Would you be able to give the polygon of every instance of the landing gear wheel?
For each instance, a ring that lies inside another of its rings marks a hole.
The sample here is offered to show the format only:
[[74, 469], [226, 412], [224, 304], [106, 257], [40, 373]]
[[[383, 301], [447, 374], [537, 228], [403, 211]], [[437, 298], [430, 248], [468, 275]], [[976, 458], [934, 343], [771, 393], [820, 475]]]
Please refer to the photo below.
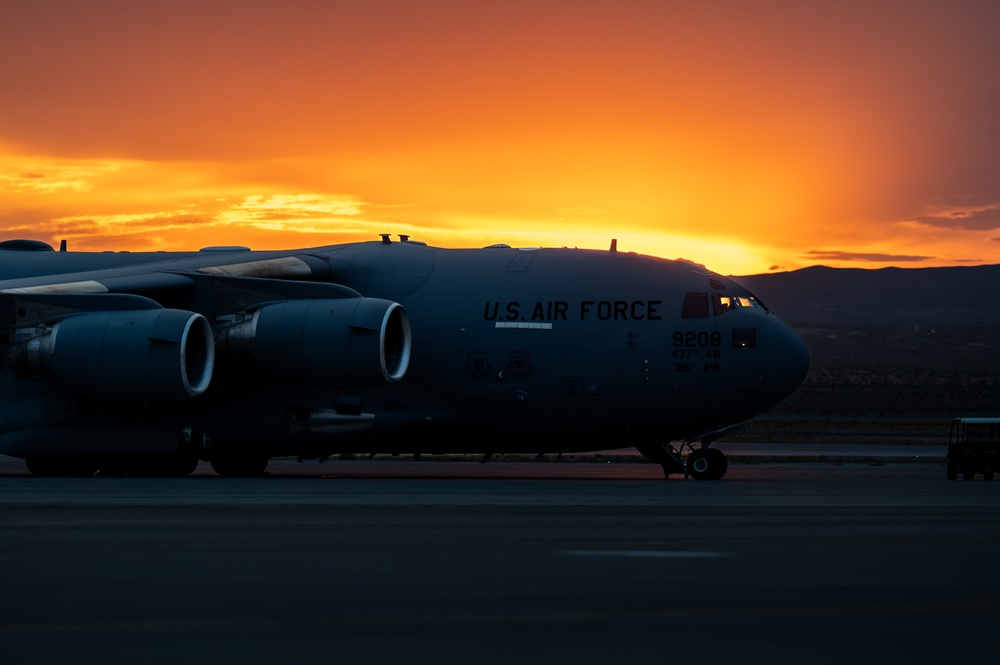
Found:
[[189, 453], [177, 453], [169, 455], [166, 459], [161, 462], [159, 469], [161, 475], [176, 477], [185, 477], [191, 475], [196, 469], [199, 463], [199, 459], [196, 455]]
[[122, 455], [107, 455], [101, 458], [98, 467], [98, 472], [101, 477], [123, 477], [129, 474], [131, 470], [128, 456]]
[[110, 455], [102, 459], [98, 468], [100, 475], [111, 477], [135, 476], [144, 477], [181, 477], [190, 475], [197, 467], [199, 460], [193, 453], [185, 452], [178, 453], [150, 453]]
[[956, 480], [958, 476], [958, 468], [950, 464], [947, 467], [946, 475], [948, 480]]
[[725, 454], [720, 450], [712, 448], [708, 449], [708, 453], [712, 460], [714, 466], [716, 470], [713, 479], [717, 480], [722, 478], [726, 473], [728, 469], [728, 460]]
[[66, 477], [91, 477], [97, 472], [97, 462], [96, 458], [84, 455], [64, 454], [53, 454], [51, 455], [33, 455], [25, 458], [26, 467], [32, 475], [41, 476]]
[[966, 480], [974, 480], [975, 475], [975, 471], [965, 470], [963, 472], [963, 479]]
[[992, 470], [988, 470], [990, 471], [984, 471], [983, 474], [983, 479], [989, 481], [993, 480], [994, 476], [994, 471]]
[[219, 475], [225, 477], [255, 477], [263, 475], [269, 461], [269, 457], [258, 455], [215, 455], [211, 461], [212, 468]]
[[692, 452], [687, 459], [687, 469], [691, 477], [697, 480], [718, 480], [724, 476], [728, 468], [728, 460], [722, 451], [710, 448], [701, 448]]

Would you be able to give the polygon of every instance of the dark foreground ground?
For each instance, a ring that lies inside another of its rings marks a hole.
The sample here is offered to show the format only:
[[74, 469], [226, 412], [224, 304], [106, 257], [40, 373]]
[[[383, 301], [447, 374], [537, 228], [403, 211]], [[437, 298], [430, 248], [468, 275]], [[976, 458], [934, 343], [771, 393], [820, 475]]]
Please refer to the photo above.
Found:
[[940, 662], [945, 659], [992, 659], [1000, 616], [1000, 482], [948, 482], [939, 464], [735, 464], [722, 482], [660, 481], [653, 466], [627, 463], [540, 465], [503, 463], [499, 466], [421, 461], [422, 475], [413, 475], [413, 462], [339, 462], [322, 466], [273, 463], [271, 478], [225, 479], [203, 475], [180, 479], [49, 479], [24, 476], [15, 460], [0, 463], [0, 643], [3, 662], [574, 662]]

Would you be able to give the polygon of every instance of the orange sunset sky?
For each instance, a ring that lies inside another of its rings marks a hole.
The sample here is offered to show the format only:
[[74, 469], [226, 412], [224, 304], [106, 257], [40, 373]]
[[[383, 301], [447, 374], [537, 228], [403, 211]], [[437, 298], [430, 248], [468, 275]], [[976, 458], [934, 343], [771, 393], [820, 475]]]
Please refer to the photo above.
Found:
[[0, 0], [0, 239], [30, 237], [80, 250], [179, 250], [226, 243], [271, 249], [377, 239], [378, 232], [403, 233], [441, 247], [492, 245], [607, 247], [615, 237], [621, 250], [695, 260], [726, 274], [749, 274], [823, 264], [845, 267], [924, 266], [1000, 263], [1000, 3], [990, 0], [734, 1], [338, 1], [173, 0], [169, 2]]

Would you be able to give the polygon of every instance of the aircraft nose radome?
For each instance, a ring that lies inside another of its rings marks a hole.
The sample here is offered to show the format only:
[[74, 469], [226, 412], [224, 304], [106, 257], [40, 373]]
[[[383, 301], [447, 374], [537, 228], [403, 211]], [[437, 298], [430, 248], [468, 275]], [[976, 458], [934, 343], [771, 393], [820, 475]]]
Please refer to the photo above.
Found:
[[772, 387], [781, 394], [783, 399], [797, 390], [804, 380], [810, 367], [810, 357], [808, 349], [804, 341], [793, 331], [782, 323], [773, 333], [774, 342], [770, 349], [769, 360]]

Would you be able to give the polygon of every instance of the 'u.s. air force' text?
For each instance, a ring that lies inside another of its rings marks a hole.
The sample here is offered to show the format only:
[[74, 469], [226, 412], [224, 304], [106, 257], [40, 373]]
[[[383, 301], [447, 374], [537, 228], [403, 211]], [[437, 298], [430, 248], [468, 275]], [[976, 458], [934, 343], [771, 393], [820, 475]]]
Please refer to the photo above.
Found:
[[540, 322], [576, 320], [594, 320], [607, 321], [630, 320], [636, 321], [647, 320], [661, 320], [662, 300], [603, 300], [599, 301], [583, 301], [572, 304], [566, 301], [539, 301], [523, 304], [517, 301], [501, 302], [497, 301], [485, 302], [484, 319], [488, 321], [536, 321]]

